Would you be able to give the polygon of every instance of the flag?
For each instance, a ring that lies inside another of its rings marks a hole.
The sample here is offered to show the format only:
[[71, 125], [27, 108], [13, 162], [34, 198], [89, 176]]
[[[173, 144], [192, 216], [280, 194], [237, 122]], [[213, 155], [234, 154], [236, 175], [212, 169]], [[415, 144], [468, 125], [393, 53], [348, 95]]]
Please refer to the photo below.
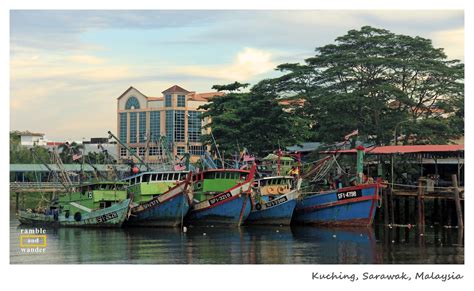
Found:
[[75, 161], [82, 158], [82, 154], [74, 154], [72, 158], [73, 160], [74, 161]]
[[357, 135], [358, 135], [359, 131], [358, 133], [358, 129], [357, 129], [352, 132], [346, 135], [345, 134], [345, 138], [344, 136], [345, 140], [347, 140], [351, 137]]

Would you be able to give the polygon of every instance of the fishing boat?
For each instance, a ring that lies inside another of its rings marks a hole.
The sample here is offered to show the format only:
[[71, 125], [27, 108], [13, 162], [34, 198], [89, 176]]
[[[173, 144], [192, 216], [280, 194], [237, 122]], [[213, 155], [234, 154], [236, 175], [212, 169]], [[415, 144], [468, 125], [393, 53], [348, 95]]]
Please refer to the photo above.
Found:
[[232, 169], [210, 169], [193, 175], [193, 188], [194, 202], [185, 221], [190, 225], [203, 225], [212, 226], [217, 225], [238, 226], [242, 224], [249, 215], [251, 208], [251, 203], [250, 198], [251, 192], [251, 188], [256, 170], [255, 164], [250, 171], [246, 170]]
[[301, 184], [301, 179], [296, 179], [291, 176], [274, 176], [256, 180], [254, 183], [252, 199], [252, 209], [246, 221], [246, 224], [251, 225], [261, 224], [276, 225], [289, 225], [295, 208]]
[[379, 197], [378, 193], [379, 187], [379, 183], [373, 183], [369, 184], [363, 184], [326, 191], [314, 194], [306, 195], [297, 202], [293, 219], [294, 222], [304, 224], [343, 226], [368, 226], [372, 224], [375, 214], [377, 204]]
[[32, 210], [33, 209], [21, 210], [17, 213], [20, 223], [25, 224], [51, 226], [80, 227], [121, 227], [126, 218], [129, 211], [131, 199], [127, 198], [126, 183], [122, 182], [97, 182], [82, 185], [72, 189], [69, 193], [65, 193], [53, 199], [49, 205], [45, 208]]
[[189, 189], [192, 175], [188, 172], [182, 171], [170, 171], [168, 172], [146, 172], [126, 178], [125, 181], [130, 185], [128, 189], [133, 195], [134, 199], [133, 201], [129, 218], [126, 220], [125, 225], [144, 226], [176, 227], [182, 224], [184, 217], [187, 213], [191, 204], [192, 197]]

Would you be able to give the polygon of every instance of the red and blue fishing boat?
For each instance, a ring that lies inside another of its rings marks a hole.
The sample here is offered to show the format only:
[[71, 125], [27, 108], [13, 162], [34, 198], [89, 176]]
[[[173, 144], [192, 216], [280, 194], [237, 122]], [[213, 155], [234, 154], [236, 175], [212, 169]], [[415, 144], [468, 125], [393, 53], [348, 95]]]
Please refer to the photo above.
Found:
[[380, 187], [378, 183], [372, 183], [370, 184], [364, 184], [326, 191], [302, 197], [297, 203], [293, 219], [294, 222], [304, 224], [343, 226], [368, 226], [372, 224], [375, 214], [376, 208], [379, 198], [378, 192]]
[[293, 214], [300, 192], [301, 179], [298, 179], [292, 176], [275, 176], [271, 177], [266, 177], [255, 181], [253, 186], [252, 209], [246, 221], [246, 224], [251, 225], [290, 225]]
[[256, 170], [255, 164], [250, 171], [246, 170], [232, 169], [210, 169], [193, 175], [193, 192], [194, 202], [185, 221], [190, 225], [203, 225], [212, 226], [217, 225], [238, 226], [242, 224], [248, 216], [251, 210], [251, 203], [250, 198], [251, 192], [251, 188]]

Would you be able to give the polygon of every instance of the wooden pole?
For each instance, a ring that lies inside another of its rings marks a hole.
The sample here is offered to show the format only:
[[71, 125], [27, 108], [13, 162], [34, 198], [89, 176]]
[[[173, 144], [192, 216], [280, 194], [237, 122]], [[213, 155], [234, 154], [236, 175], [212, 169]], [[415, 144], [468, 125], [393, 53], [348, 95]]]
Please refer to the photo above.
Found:
[[453, 173], [452, 178], [454, 190], [454, 197], [456, 209], [457, 217], [457, 223], [461, 231], [464, 227], [463, 222], [462, 211], [461, 207], [459, 191], [458, 184], [458, 180], [456, 175], [454, 174]]
[[390, 221], [393, 225], [395, 223], [394, 208], [394, 200], [393, 196], [394, 196], [393, 192], [393, 188], [391, 188], [390, 193]]
[[404, 222], [407, 226], [410, 222], [409, 220], [409, 216], [410, 206], [409, 208], [410, 202], [410, 197], [408, 196], [404, 198], [405, 200], [404, 218]]
[[384, 224], [387, 225], [389, 224], [388, 217], [388, 206], [387, 191], [385, 188], [382, 192], [383, 197], [383, 201], [384, 207], [383, 205], [384, 211]]
[[[395, 211], [397, 215], [397, 221], [394, 220], [394, 223], [398, 223], [401, 224], [401, 220], [400, 203], [400, 198], [398, 197], [396, 198], [395, 199]], [[393, 197], [393, 194], [392, 195]]]
[[424, 233], [425, 218], [424, 215], [424, 189], [422, 179], [419, 179], [418, 187], [417, 206], [418, 204], [417, 211], [417, 223], [420, 233]]

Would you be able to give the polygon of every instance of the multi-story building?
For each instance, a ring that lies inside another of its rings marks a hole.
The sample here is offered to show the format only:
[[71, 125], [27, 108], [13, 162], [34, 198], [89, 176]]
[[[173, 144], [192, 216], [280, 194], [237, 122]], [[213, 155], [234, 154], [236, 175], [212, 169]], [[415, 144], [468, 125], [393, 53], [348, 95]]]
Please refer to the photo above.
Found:
[[[168, 152], [173, 158], [182, 156], [186, 153], [189, 153], [193, 162], [208, 149], [200, 141], [201, 136], [204, 132], [203, 126], [209, 121], [201, 118], [203, 110], [198, 108], [208, 102], [208, 100], [219, 93], [198, 93], [185, 90], [179, 86], [175, 85], [162, 92], [163, 97], [148, 97], [133, 87], [126, 90], [117, 100], [117, 137], [134, 152], [143, 158], [146, 162], [153, 163], [162, 161], [166, 156], [163, 147], [168, 148]], [[124, 147], [118, 146], [118, 154], [121, 159], [129, 159], [131, 156]]]

